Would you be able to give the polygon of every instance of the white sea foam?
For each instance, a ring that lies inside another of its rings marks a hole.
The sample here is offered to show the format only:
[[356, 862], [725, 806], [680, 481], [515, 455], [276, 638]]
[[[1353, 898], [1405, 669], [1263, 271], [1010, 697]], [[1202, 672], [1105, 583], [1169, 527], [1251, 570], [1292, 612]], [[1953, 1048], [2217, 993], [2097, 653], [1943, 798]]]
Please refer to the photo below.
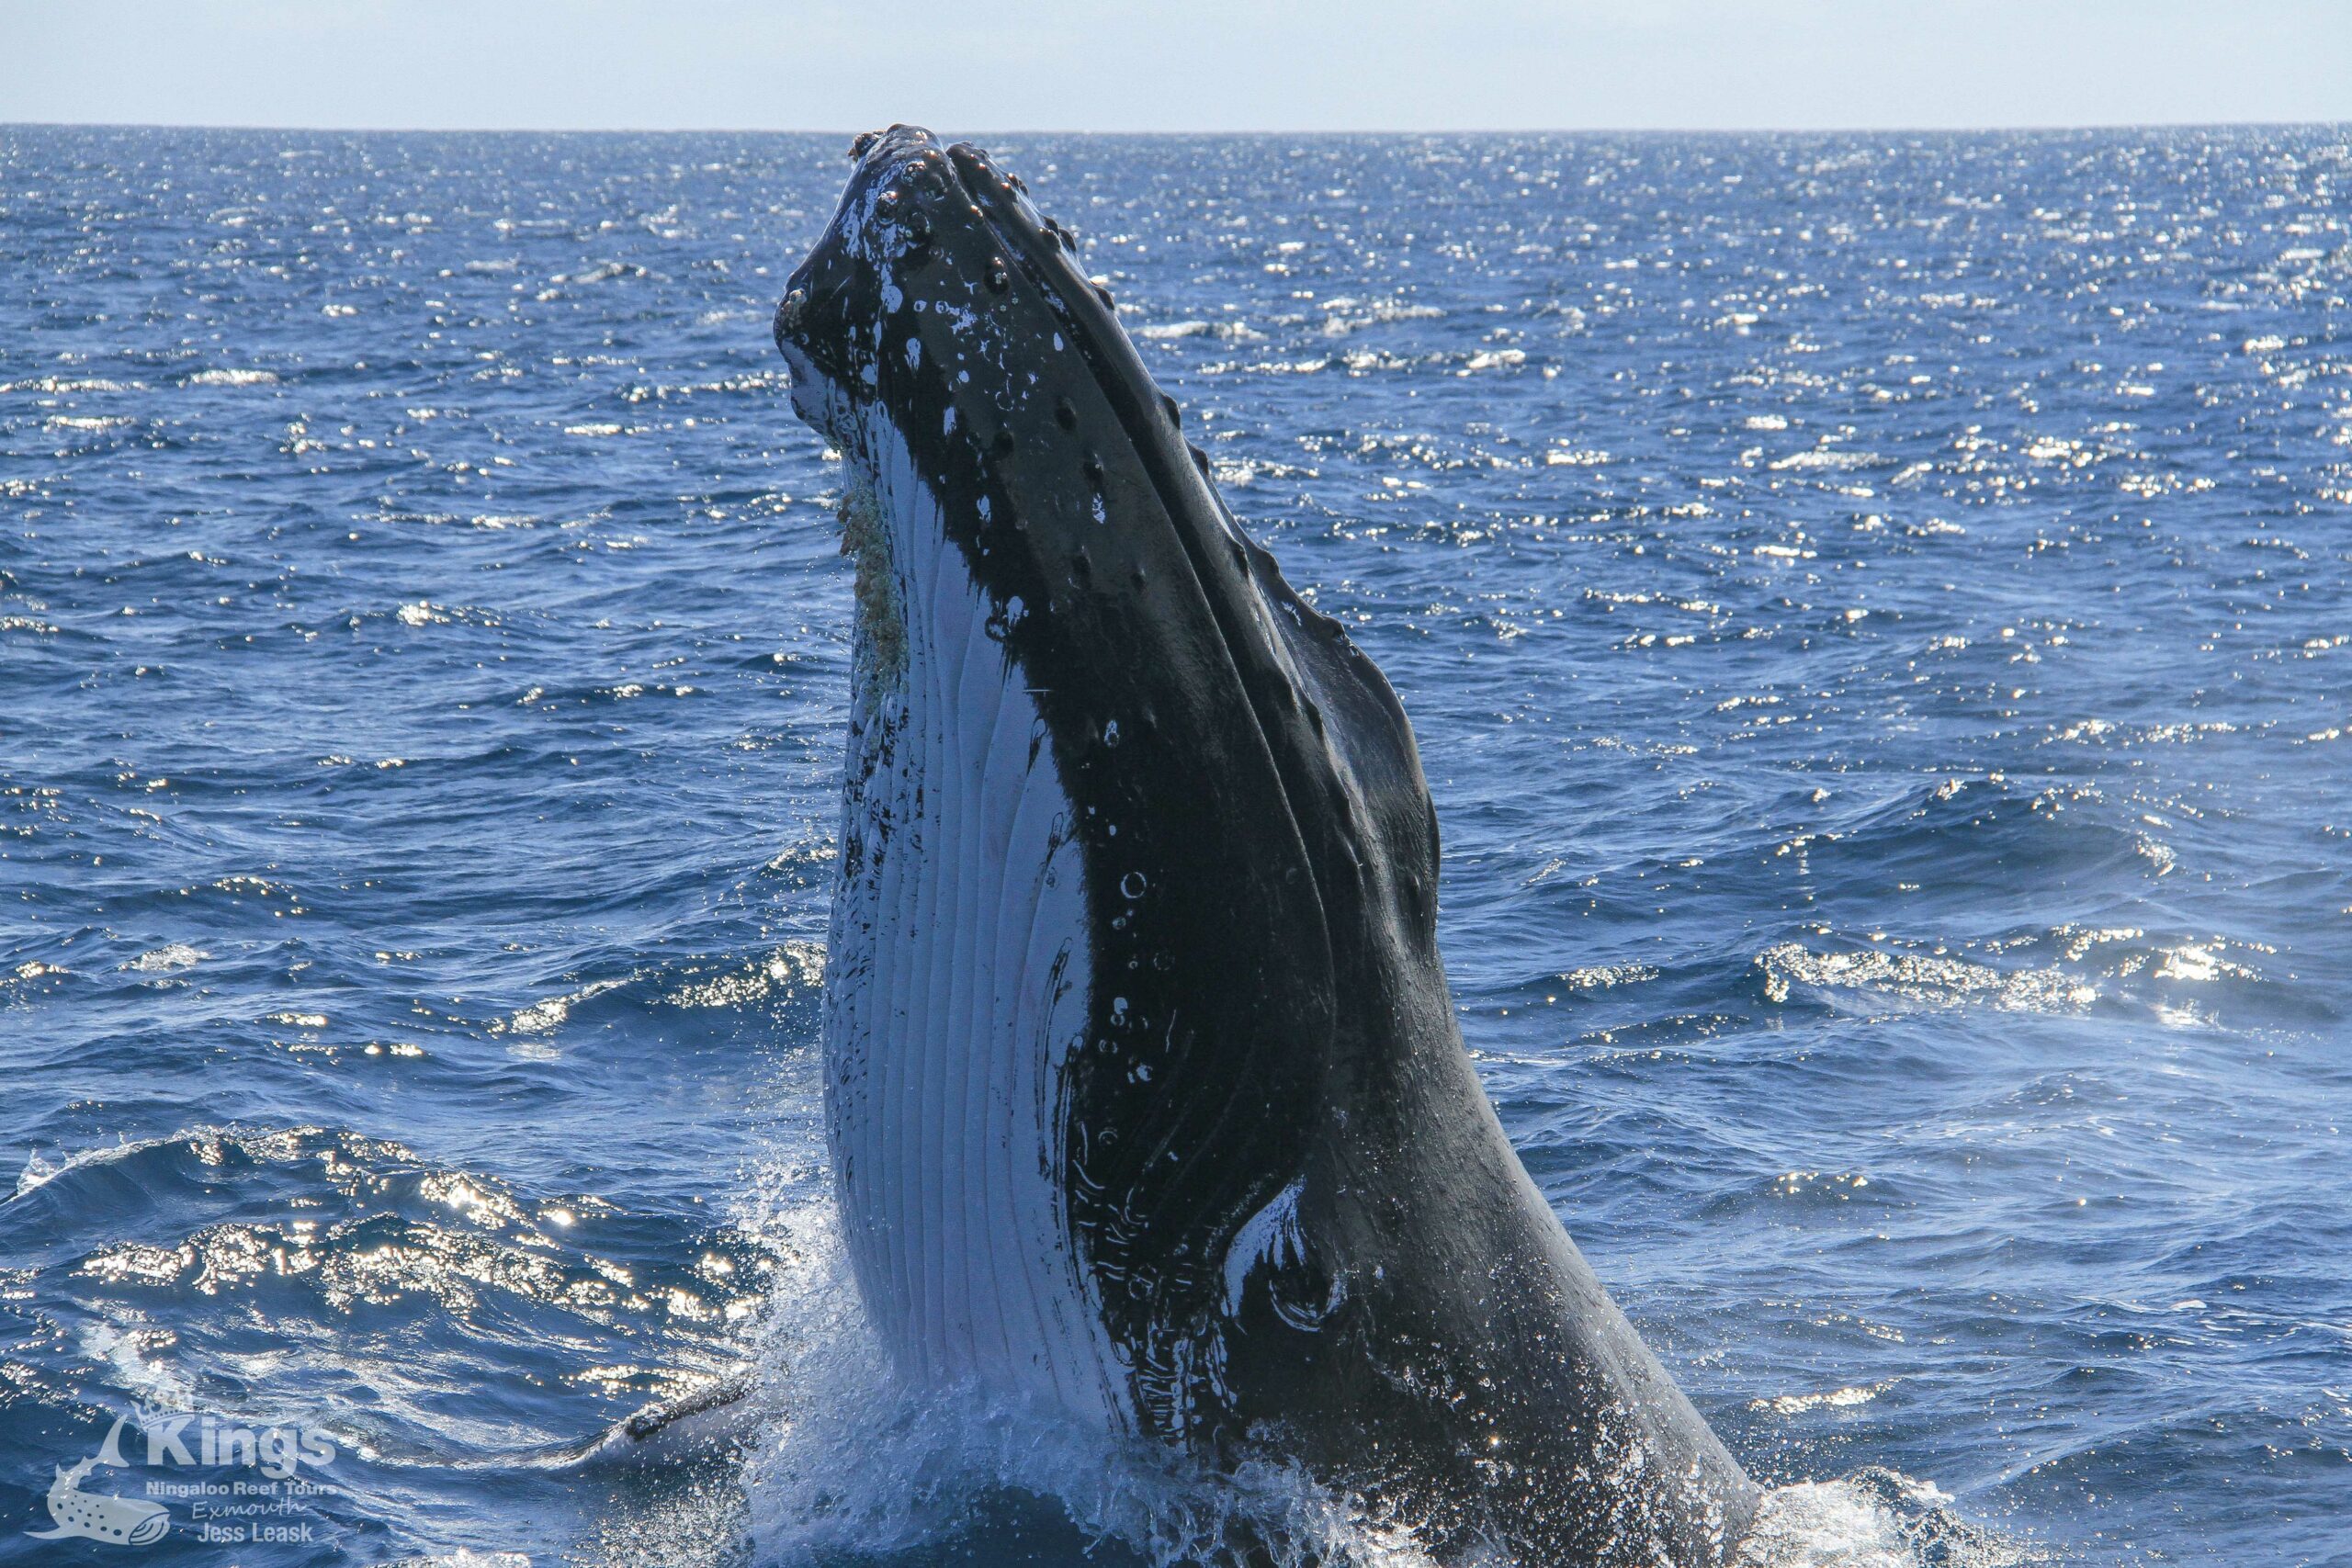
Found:
[[[959, 1387], [918, 1393], [898, 1381], [856, 1295], [819, 1157], [779, 1160], [785, 1199], [759, 1220], [780, 1260], [763, 1334], [763, 1434], [743, 1474], [758, 1561], [791, 1564], [909, 1551], [986, 1529], [1008, 1500], [1038, 1499], [1091, 1539], [1117, 1540], [1159, 1568], [1233, 1560], [1243, 1542], [1261, 1546], [1274, 1563], [1430, 1568], [1433, 1561], [1404, 1529], [1382, 1522], [1291, 1468], [1252, 1465], [1221, 1477], [1174, 1461], [1159, 1447], [1105, 1436], [1052, 1409], [998, 1392]], [[1929, 1561], [2002, 1568], [2036, 1560], [2027, 1543], [1958, 1521], [1939, 1488], [1892, 1472], [1870, 1471], [1849, 1478], [1770, 1490], [1735, 1568], [1919, 1568]], [[1871, 1385], [1774, 1403], [1781, 1415], [1861, 1405], [1887, 1385]]]
[[1878, 1383], [1849, 1386], [1818, 1393], [1783, 1395], [1751, 1402], [1751, 1408], [1781, 1416], [1795, 1416], [1816, 1410], [1852, 1408], [1871, 1402], [1899, 1380], [1891, 1379]]
[[2051, 1554], [2028, 1539], [1965, 1522], [1951, 1510], [1951, 1497], [1934, 1483], [1890, 1469], [1872, 1467], [1827, 1482], [1797, 1483], [1768, 1491], [1750, 1535], [1735, 1559], [1735, 1568], [1920, 1568], [1932, 1563], [1950, 1568], [2015, 1568], [2055, 1561]]
[[172, 973], [193, 966], [210, 955], [188, 943], [175, 942], [142, 953], [123, 966], [134, 972], [152, 974]]
[[1776, 1489], [1767, 1495], [1751, 1534], [1737, 1558], [1739, 1568], [1913, 1568], [1919, 1561], [1896, 1517], [1866, 1490], [1845, 1482], [1802, 1483]]
[[1825, 469], [1843, 470], [1868, 467], [1882, 460], [1875, 454], [1827, 448], [1817, 448], [1789, 455], [1768, 465], [1774, 471]]
[[1505, 348], [1495, 350], [1484, 350], [1472, 355], [1464, 363], [1460, 373], [1465, 375], [1477, 371], [1520, 366], [1527, 361], [1528, 356], [1524, 351], [1515, 348]]
[[1787, 1001], [1799, 985], [1827, 994], [1849, 993], [1928, 1008], [1954, 1007], [1968, 1003], [1989, 1005], [2004, 1010], [2050, 1013], [2080, 1011], [2098, 998], [2098, 988], [2084, 978], [2057, 968], [2007, 970], [1946, 954], [1916, 953], [1878, 947], [1838, 953], [1817, 953], [1792, 942], [1778, 944], [1758, 954], [1754, 963], [1762, 971], [1767, 998], [1777, 1003]]
[[1212, 1476], [1176, 1461], [1156, 1445], [1110, 1437], [1046, 1404], [998, 1390], [951, 1387], [917, 1392], [899, 1381], [860, 1303], [840, 1239], [838, 1214], [819, 1165], [808, 1156], [779, 1160], [770, 1173], [786, 1197], [755, 1222], [778, 1247], [779, 1264], [762, 1349], [767, 1424], [744, 1477], [758, 1561], [801, 1564], [849, 1552], [864, 1559], [951, 1539], [1010, 1497], [1043, 1500], [1091, 1539], [1118, 1540], [1159, 1566], [1231, 1560], [1239, 1543], [1260, 1544], [1276, 1564], [1379, 1564], [1381, 1568], [1430, 1568], [1430, 1561], [1403, 1532], [1385, 1529], [1292, 1470], [1251, 1464], [1232, 1476]]

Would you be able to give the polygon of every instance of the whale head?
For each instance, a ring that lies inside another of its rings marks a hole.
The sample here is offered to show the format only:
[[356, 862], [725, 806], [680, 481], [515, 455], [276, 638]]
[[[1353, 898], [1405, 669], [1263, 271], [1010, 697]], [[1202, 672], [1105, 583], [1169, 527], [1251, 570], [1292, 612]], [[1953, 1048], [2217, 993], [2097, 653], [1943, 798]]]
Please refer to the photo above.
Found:
[[1626, 1521], [1653, 1521], [1677, 1561], [1716, 1562], [1753, 1505], [1753, 1489], [1604, 1293], [1511, 1150], [1464, 1051], [1435, 940], [1437, 826], [1410, 728], [1381, 672], [1241, 529], [1064, 230], [982, 152], [904, 126], [858, 140], [849, 187], [775, 313], [796, 410], [844, 459], [843, 547], [856, 558], [856, 606], [839, 866], [828, 953], [824, 1055], [828, 1133], [848, 1247], [866, 1307], [900, 1369], [943, 1383], [994, 1385], [1217, 1461], [1263, 1454], [1388, 1501], [1453, 1551], [1489, 1538], [1525, 1543], [1527, 1561], [1601, 1562]]
[[[1385, 681], [1338, 626], [1294, 591], [1224, 505], [1176, 408], [1146, 371], [1109, 296], [1080, 271], [1074, 240], [981, 151], [903, 126], [860, 139], [841, 205], [787, 287], [774, 322], [797, 410], [844, 458], [843, 548], [857, 558], [853, 698], [828, 1021], [833, 1142], [875, 1297], [908, 1303], [902, 1359], [968, 1374], [954, 1311], [977, 1312], [1000, 1341], [999, 1304], [958, 1301], [951, 1266], [914, 1252], [983, 1226], [1066, 1249], [1098, 1344], [1061, 1349], [1106, 1371], [1110, 1405], [1137, 1427], [1175, 1431], [1231, 1421], [1194, 1361], [1227, 1303], [1261, 1297], [1228, 1288], [1237, 1236], [1286, 1190], [1307, 1216], [1346, 1174], [1308, 1170], [1336, 1071], [1363, 1080], [1415, 1055], [1423, 1037], [1460, 1056], [1435, 943], [1436, 826], [1409, 728]], [[902, 1193], [950, 1182], [961, 1192], [1017, 1190], [1025, 1176], [899, 1169], [906, 1160], [957, 1161], [965, 1132], [930, 1127], [910, 1154], [911, 1118], [979, 1092], [1044, 1107], [1037, 1133], [986, 1131], [1046, 1168], [1047, 1215], [901, 1213]], [[1335, 1285], [1301, 1254], [1298, 1301], [1329, 1302]], [[971, 997], [1015, 997], [997, 1021], [973, 1019]], [[963, 1089], [925, 1088], [933, 1052]], [[942, 957], [930, 931], [953, 930], [963, 947]]]
[[[963, 578], [983, 593], [1015, 654], [1035, 676], [1053, 654], [1089, 660], [1150, 644], [1155, 572], [1212, 611], [1223, 638], [1253, 641], [1248, 679], [1281, 635], [1261, 577], [1275, 579], [1270, 557], [1259, 560], [1211, 484], [1206, 456], [1185, 442], [1179, 406], [1156, 387], [1122, 327], [1110, 295], [1080, 270], [1076, 235], [1033, 207], [1021, 182], [971, 144], [942, 145], [922, 129], [899, 126], [857, 140], [854, 169], [831, 222], [790, 280], [775, 319], [775, 337], [790, 368], [795, 411], [845, 457], [844, 547], [859, 559], [860, 645], [876, 676], [894, 677], [905, 654], [903, 619], [933, 593], [963, 589], [918, 569], [944, 538], [963, 555]], [[1285, 587], [1274, 594], [1295, 625], [1310, 613]], [[1057, 623], [1068, 637], [1023, 636], [1023, 621]], [[1238, 694], [1221, 670], [1216, 698]]]
[[[910, 619], [940, 614], [942, 599], [967, 593], [1045, 705], [1069, 767], [1123, 773], [1164, 798], [1178, 777], [1193, 774], [1228, 821], [1245, 816], [1272, 825], [1289, 881], [1345, 882], [1321, 889], [1416, 938], [1434, 938], [1435, 821], [1409, 726], [1384, 676], [1332, 620], [1290, 586], [1218, 496], [1206, 453], [1185, 439], [1182, 410], [1146, 370], [1108, 291], [1080, 269], [1075, 232], [1036, 210], [1021, 182], [968, 142], [944, 146], [925, 130], [899, 124], [853, 144], [854, 170], [832, 220], [788, 282], [773, 330], [790, 371], [793, 408], [845, 458], [844, 549], [859, 560], [857, 654], [883, 687], [905, 678]], [[1133, 744], [1154, 736], [1209, 748], [1186, 757]]]

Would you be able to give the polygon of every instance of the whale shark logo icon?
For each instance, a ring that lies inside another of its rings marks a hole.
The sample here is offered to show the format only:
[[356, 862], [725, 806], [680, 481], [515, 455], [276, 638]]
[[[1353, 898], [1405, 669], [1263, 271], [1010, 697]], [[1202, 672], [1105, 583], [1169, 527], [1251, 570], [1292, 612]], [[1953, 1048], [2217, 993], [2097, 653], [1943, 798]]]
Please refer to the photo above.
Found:
[[27, 1532], [36, 1539], [80, 1538], [118, 1545], [148, 1545], [159, 1540], [171, 1529], [171, 1515], [163, 1505], [108, 1494], [81, 1491], [80, 1484], [99, 1463], [119, 1468], [126, 1464], [119, 1444], [128, 1416], [117, 1417], [98, 1452], [70, 1466], [56, 1466], [54, 1479], [46, 1495], [45, 1503], [54, 1528]]

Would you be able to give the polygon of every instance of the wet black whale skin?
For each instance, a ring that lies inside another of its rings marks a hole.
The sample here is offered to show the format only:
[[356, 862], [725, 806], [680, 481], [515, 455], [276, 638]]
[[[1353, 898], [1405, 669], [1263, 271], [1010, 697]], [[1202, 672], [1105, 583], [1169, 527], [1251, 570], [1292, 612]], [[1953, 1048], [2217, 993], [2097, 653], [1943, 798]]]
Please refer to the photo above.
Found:
[[[1435, 937], [1438, 829], [1410, 728], [1387, 682], [1338, 626], [1293, 593], [1267, 553], [1243, 538], [1101, 291], [1075, 265], [1074, 246], [980, 151], [898, 127], [861, 141], [841, 214], [789, 283], [776, 337], [834, 384], [882, 405], [939, 495], [970, 574], [996, 607], [1023, 606], [1001, 635], [1038, 701], [1083, 847], [1092, 945], [1091, 1025], [1059, 1085], [1070, 1232], [1127, 1378], [1136, 1424], [1216, 1465], [1258, 1456], [1295, 1461], [1413, 1528], [1442, 1554], [1494, 1541], [1528, 1564], [1715, 1563], [1734, 1551], [1759, 1494], [1602, 1289], [1512, 1150], [1464, 1049]], [[1280, 1199], [1296, 1220], [1251, 1229], [1262, 1258], [1232, 1258], [1245, 1225]]]

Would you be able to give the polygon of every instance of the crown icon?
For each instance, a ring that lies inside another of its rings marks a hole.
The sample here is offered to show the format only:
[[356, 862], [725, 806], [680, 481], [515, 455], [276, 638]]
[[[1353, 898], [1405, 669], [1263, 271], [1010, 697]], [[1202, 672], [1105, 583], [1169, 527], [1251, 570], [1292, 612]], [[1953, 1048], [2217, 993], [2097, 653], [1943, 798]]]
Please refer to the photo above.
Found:
[[150, 1424], [177, 1416], [191, 1414], [190, 1407], [185, 1401], [169, 1397], [153, 1397], [141, 1396], [134, 1403], [134, 1424], [143, 1428]]

